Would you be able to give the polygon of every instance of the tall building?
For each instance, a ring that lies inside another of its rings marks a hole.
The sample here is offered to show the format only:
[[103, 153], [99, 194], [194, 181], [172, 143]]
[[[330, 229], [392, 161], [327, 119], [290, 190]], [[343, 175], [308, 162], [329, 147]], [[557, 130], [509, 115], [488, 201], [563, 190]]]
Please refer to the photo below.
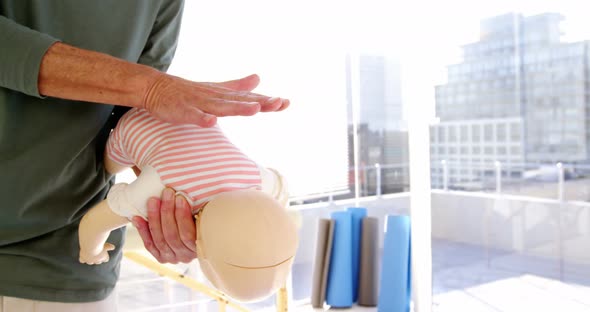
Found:
[[[448, 66], [448, 83], [435, 87], [436, 114], [441, 122], [431, 127], [431, 156], [434, 163], [432, 172], [433, 184], [440, 186], [443, 173], [438, 163], [445, 159], [449, 165], [448, 176], [451, 182], [483, 181], [482, 177], [489, 175], [496, 160], [515, 171], [504, 172], [509, 176], [519, 176], [525, 168], [518, 168], [519, 163], [589, 162], [590, 134], [590, 110], [588, 68], [588, 41], [569, 43], [561, 42], [560, 22], [565, 18], [557, 13], [547, 13], [528, 17], [511, 13], [483, 20], [480, 26], [480, 40], [463, 46], [464, 62]], [[457, 169], [452, 168], [454, 164], [460, 164]]]
[[[407, 189], [408, 184], [408, 156], [407, 131], [403, 117], [401, 90], [401, 68], [398, 60], [390, 57], [370, 55], [359, 55], [358, 60], [358, 87], [359, 102], [357, 119], [359, 123], [357, 130], [359, 145], [359, 162], [360, 168], [366, 168], [360, 173], [361, 190], [363, 195], [374, 194], [377, 186], [377, 178], [380, 177], [382, 192], [394, 192]], [[347, 86], [349, 107], [349, 143], [352, 147], [353, 138], [352, 119], [352, 93], [353, 81], [351, 56], [348, 56], [346, 63]], [[350, 168], [354, 168], [354, 158], [353, 151], [351, 147], [349, 157]], [[377, 175], [376, 163], [381, 166], [381, 174]]]

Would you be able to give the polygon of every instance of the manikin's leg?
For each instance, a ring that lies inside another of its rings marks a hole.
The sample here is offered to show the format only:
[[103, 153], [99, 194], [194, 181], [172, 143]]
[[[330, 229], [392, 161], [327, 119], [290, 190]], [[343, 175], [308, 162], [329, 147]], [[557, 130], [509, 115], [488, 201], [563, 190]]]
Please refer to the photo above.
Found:
[[114, 213], [108, 205], [107, 201], [104, 200], [89, 210], [83, 218], [79, 227], [80, 255], [80, 262], [90, 264], [100, 264], [109, 260], [108, 251], [114, 249], [113, 245], [105, 243], [111, 231], [125, 225], [130, 221], [126, 218]]

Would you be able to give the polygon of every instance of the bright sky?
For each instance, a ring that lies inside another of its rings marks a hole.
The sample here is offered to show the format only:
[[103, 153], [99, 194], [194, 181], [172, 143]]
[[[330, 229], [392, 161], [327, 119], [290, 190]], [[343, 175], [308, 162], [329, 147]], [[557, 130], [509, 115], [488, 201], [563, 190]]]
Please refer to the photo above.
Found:
[[520, 12], [526, 16], [547, 12], [557, 12], [566, 16], [562, 28], [568, 41], [590, 39], [588, 16], [590, 0], [496, 0], [492, 1], [470, 0], [415, 0], [402, 2], [391, 0], [300, 0], [296, 1], [266, 0], [227, 0], [205, 1], [187, 0], [180, 43], [170, 73], [198, 81], [221, 81], [256, 73], [261, 74], [262, 82], [256, 92], [290, 98], [294, 105], [284, 113], [245, 119], [236, 118], [223, 120], [222, 125], [253, 158], [266, 160], [272, 164], [273, 160], [297, 157], [301, 166], [312, 166], [316, 163], [333, 164], [325, 175], [335, 175], [346, 159], [334, 160], [330, 151], [345, 149], [346, 122], [343, 54], [347, 51], [400, 57], [402, 67], [402, 95], [406, 111], [411, 106], [419, 112], [419, 117], [431, 120], [434, 116], [434, 85], [444, 83], [446, 78], [446, 65], [461, 62], [461, 45], [478, 40], [480, 19], [510, 12]]
[[[346, 50], [399, 56], [404, 66], [404, 74], [410, 84], [415, 78], [431, 85], [444, 82], [446, 76], [445, 65], [459, 62], [461, 58], [460, 45], [478, 40], [480, 19], [510, 12], [520, 12], [527, 16], [545, 12], [559, 12], [567, 18], [562, 24], [566, 41], [590, 39], [590, 29], [588, 21], [590, 2], [586, 0], [505, 0], [484, 1], [478, 0], [416, 0], [400, 2], [392, 0], [358, 0], [354, 1], [316, 0], [283, 1], [271, 0], [253, 0], [249, 1], [233, 0], [201, 1], [187, 0], [183, 29], [191, 29], [193, 41], [180, 44], [192, 52], [191, 57], [212, 60], [209, 64], [216, 65], [214, 72], [192, 68], [176, 69], [179, 73], [199, 79], [225, 79], [230, 74], [260, 72], [260, 63], [296, 62], [298, 54], [331, 53], [341, 53]], [[260, 90], [273, 90], [289, 81], [289, 76], [287, 72], [281, 81], [272, 87], [265, 80]], [[229, 59], [228, 67], [220, 68], [215, 62], [219, 59]], [[322, 66], [323, 59], [319, 58], [316, 66]], [[238, 65], [230, 62], [232, 60], [240, 61]]]

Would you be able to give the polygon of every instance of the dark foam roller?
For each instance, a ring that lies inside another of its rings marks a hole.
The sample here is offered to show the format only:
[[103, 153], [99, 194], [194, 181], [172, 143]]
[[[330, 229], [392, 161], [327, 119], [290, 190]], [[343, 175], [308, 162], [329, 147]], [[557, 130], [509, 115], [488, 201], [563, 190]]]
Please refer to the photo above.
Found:
[[311, 303], [313, 308], [322, 308], [325, 301], [328, 272], [330, 260], [333, 237], [334, 220], [328, 219], [318, 219], [318, 228], [316, 246], [316, 253], [314, 261], [314, 266], [312, 280], [312, 286]]
[[357, 304], [364, 306], [376, 306], [378, 302], [378, 256], [379, 226], [378, 219], [373, 217], [367, 217], [362, 220], [362, 229], [360, 249], [360, 264], [358, 296]]

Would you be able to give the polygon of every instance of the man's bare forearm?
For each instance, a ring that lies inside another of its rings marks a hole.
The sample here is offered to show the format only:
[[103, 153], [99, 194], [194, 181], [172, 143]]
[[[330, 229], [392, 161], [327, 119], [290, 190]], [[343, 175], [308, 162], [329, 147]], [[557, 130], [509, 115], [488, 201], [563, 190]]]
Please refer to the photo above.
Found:
[[145, 96], [152, 85], [164, 74], [150, 67], [125, 61], [105, 54], [77, 48], [61, 43], [56, 43], [46, 53], [41, 64], [38, 83], [39, 90], [42, 95], [66, 99], [120, 105], [132, 107], [143, 107]]
[[38, 79], [38, 87], [34, 91], [43, 95], [66, 99], [143, 108], [150, 112], [153, 116], [163, 121], [175, 124], [195, 124], [205, 128], [216, 125], [217, 116], [249, 116], [261, 112], [279, 111], [289, 106], [289, 100], [249, 92], [259, 84], [259, 76], [253, 75], [240, 79], [218, 83], [192, 81], [160, 72], [150, 67], [133, 63], [101, 53], [81, 49], [61, 43], [54, 43], [42, 58]]

